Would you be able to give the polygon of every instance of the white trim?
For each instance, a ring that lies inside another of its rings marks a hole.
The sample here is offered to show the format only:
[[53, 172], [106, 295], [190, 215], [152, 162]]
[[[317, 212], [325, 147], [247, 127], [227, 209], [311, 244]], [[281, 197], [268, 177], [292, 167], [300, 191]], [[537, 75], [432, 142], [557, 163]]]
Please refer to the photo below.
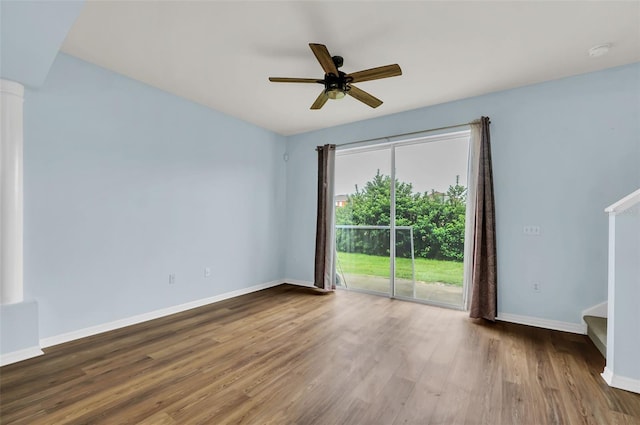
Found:
[[616, 215], [621, 213], [638, 203], [640, 203], [640, 189], [639, 189], [628, 195], [606, 208], [604, 212], [611, 214]]
[[306, 281], [294, 279], [283, 279], [282, 283], [305, 287], [315, 287], [315, 285], [310, 281]]
[[159, 318], [217, 302], [276, 286], [285, 282], [282, 280], [275, 280], [273, 281], [244, 288], [210, 297], [197, 300], [186, 303], [165, 308], [118, 320], [82, 329], [50, 337], [44, 338], [40, 340], [40, 345], [44, 348], [102, 333]]
[[[388, 137], [389, 142], [399, 147], [417, 144], [432, 142], [437, 142], [462, 138], [468, 138], [471, 133], [471, 128], [459, 131], [451, 132], [444, 132], [429, 136], [420, 136], [408, 138], [400, 136], [392, 136]], [[395, 137], [400, 137], [396, 140], [391, 140]], [[472, 125], [468, 123], [469, 127]]]
[[613, 377], [613, 373], [606, 365], [602, 373], [601, 374], [602, 378], [604, 379], [607, 384], [611, 386], [611, 384]]
[[615, 302], [616, 298], [615, 283], [615, 251], [616, 245], [615, 238], [616, 234], [615, 229], [616, 214], [610, 214], [608, 218], [608, 272], [607, 277], [608, 281], [607, 294], [608, 299], [607, 314], [608, 319], [607, 324], [606, 356], [606, 361], [605, 366], [612, 370], [614, 369], [614, 360], [615, 334], [613, 330], [615, 329]]
[[[467, 202], [465, 210], [465, 230], [463, 254], [463, 297], [461, 309], [467, 311], [470, 298], [472, 273], [473, 233], [475, 222], [475, 189], [479, 164], [480, 125], [475, 122], [471, 123], [407, 134], [367, 140], [360, 142], [353, 142], [336, 146], [336, 156], [342, 156], [380, 150], [389, 150], [390, 158], [390, 206], [390, 273], [389, 298], [396, 297], [395, 273], [396, 269], [396, 230], [401, 226], [396, 226], [396, 195], [395, 191], [396, 173], [396, 148], [433, 142], [462, 139], [466, 140], [469, 147], [467, 153]], [[457, 131], [445, 131], [452, 128], [468, 126], [468, 129]], [[441, 304], [428, 302], [426, 304], [439, 305]], [[437, 130], [437, 134], [427, 135]], [[471, 202], [469, 202], [469, 194], [471, 194]], [[440, 305], [450, 306], [444, 303]]]
[[392, 146], [406, 146], [428, 142], [449, 140], [467, 137], [470, 135], [471, 129], [459, 131], [438, 133], [430, 136], [415, 136], [408, 138], [402, 138], [406, 136], [392, 136], [375, 139], [370, 140], [348, 146], [340, 145], [336, 145], [336, 155], [346, 155], [371, 151], [386, 149]]
[[465, 216], [465, 228], [463, 266], [463, 306], [465, 311], [469, 309], [472, 291], [473, 268], [475, 236], [475, 215], [477, 203], [477, 190], [479, 166], [480, 165], [481, 125], [477, 124], [471, 124], [468, 142], [468, 162], [467, 166], [468, 170], [467, 181], [467, 198]]
[[[392, 144], [390, 148], [390, 227], [390, 234], [389, 232], [390, 240], [390, 273], [389, 292], [391, 297], [396, 296], [396, 287], [395, 283], [396, 277], [395, 273], [396, 271], [396, 230], [397, 232], [396, 223], [396, 192], [395, 188], [396, 178], [396, 145]], [[413, 267], [415, 267], [415, 262], [412, 263]], [[415, 278], [413, 284], [415, 288]]]
[[601, 375], [602, 377], [609, 386], [640, 394], [640, 380], [617, 375], [614, 374], [610, 368], [606, 367], [605, 368]]
[[3, 354], [0, 355], [0, 366], [3, 366], [18, 362], [39, 356], [44, 354], [40, 347], [35, 346], [32, 347]]
[[559, 321], [535, 317], [518, 315], [505, 313], [499, 313], [498, 317], [496, 317], [496, 320], [507, 322], [520, 324], [542, 328], [580, 334], [587, 334], [587, 329], [586, 324], [582, 323], [576, 323]]

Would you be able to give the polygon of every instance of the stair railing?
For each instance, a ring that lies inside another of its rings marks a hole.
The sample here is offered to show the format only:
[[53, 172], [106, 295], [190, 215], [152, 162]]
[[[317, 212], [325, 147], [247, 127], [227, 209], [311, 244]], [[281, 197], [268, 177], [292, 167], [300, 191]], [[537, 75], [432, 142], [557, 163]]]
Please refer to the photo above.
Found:
[[610, 386], [640, 393], [640, 368], [637, 361], [640, 350], [640, 330], [637, 326], [640, 321], [640, 254], [640, 188], [604, 209], [609, 214], [608, 269], [608, 311], [606, 357], [606, 365], [602, 376]]

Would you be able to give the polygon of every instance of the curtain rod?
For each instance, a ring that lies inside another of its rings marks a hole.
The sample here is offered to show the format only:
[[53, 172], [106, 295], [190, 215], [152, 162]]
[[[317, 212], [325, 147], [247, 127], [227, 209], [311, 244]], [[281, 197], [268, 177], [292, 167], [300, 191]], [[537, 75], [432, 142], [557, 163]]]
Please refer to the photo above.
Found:
[[392, 138], [410, 136], [425, 133], [433, 132], [441, 130], [449, 129], [467, 126], [479, 122], [479, 120], [474, 120], [474, 121], [466, 123], [436, 128], [406, 133], [388, 136], [384, 137], [380, 137], [351, 142], [341, 144], [337, 144], [336, 147], [341, 147], [351, 145], [364, 143], [379, 140], [383, 140]]

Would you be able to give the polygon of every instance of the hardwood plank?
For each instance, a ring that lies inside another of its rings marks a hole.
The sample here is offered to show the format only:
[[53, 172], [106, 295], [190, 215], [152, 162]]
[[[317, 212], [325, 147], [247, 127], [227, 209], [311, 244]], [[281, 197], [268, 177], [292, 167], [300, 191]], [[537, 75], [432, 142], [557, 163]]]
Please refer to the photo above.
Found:
[[497, 385], [497, 383], [502, 381], [502, 363], [500, 359], [501, 340], [487, 336], [487, 338], [481, 338], [477, 345], [474, 356], [478, 356], [480, 360], [473, 373], [470, 373], [469, 380], [472, 384], [472, 388], [483, 388], [485, 391], [471, 391], [469, 395], [469, 404], [467, 409], [465, 422], [470, 423], [493, 425], [500, 425], [500, 413], [501, 401], [503, 397], [502, 390], [502, 385]]
[[458, 423], [502, 425], [589, 424], [640, 424], [640, 395], [609, 388], [600, 376], [605, 361], [585, 336], [501, 323], [492, 324], [468, 319], [466, 313], [345, 291], [324, 296], [305, 288], [284, 285], [151, 321], [46, 349], [44, 356], [0, 368], [0, 424], [9, 424], [265, 424], [443, 424]]
[[139, 425], [177, 425], [178, 423], [174, 420], [169, 415], [164, 412], [160, 412], [149, 417], [137, 423]]

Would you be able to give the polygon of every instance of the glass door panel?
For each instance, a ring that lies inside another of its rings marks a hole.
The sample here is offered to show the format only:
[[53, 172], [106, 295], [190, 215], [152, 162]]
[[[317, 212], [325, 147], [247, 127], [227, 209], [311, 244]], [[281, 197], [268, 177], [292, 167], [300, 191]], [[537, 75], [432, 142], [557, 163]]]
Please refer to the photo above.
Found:
[[463, 261], [465, 234], [466, 195], [468, 158], [468, 135], [464, 137], [405, 145], [395, 146], [395, 222], [396, 226], [395, 261], [395, 296], [462, 307], [464, 299], [464, 274]]
[[415, 251], [412, 226], [400, 226], [396, 226], [395, 281], [395, 296], [410, 298], [416, 298], [415, 261]]
[[390, 148], [353, 152], [338, 152], [336, 156], [335, 193], [336, 217], [336, 263], [337, 285], [356, 290], [391, 295], [390, 262], [390, 190], [391, 186], [390, 169]]

